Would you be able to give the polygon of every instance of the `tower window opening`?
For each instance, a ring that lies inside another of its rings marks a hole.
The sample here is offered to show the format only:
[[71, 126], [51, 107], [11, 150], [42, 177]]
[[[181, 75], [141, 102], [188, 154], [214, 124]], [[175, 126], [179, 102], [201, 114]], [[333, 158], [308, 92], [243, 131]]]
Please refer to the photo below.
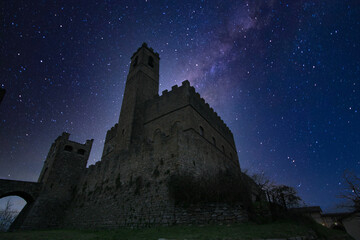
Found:
[[204, 130], [202, 126], [199, 127], [200, 131], [200, 135], [203, 136], [204, 136]]
[[153, 68], [154, 66], [154, 60], [152, 56], [149, 56], [148, 63], [149, 66]]
[[225, 153], [225, 149], [223, 145], [222, 146], [222, 152]]
[[138, 61], [138, 57], [137, 55], [134, 61], [133, 66], [134, 67], [137, 65]]
[[64, 148], [65, 151], [72, 152], [73, 148], [72, 146], [68, 145], [67, 144]]
[[214, 146], [216, 146], [216, 140], [213, 136], [212, 138]]
[[77, 153], [81, 155], [84, 155], [85, 154], [85, 150], [83, 149], [78, 149]]

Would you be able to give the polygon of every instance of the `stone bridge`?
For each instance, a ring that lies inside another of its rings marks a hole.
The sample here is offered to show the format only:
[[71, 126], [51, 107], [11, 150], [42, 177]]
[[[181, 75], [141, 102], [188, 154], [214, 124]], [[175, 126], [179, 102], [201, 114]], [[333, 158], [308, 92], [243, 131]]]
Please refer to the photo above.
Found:
[[4, 197], [11, 196], [18, 196], [22, 198], [28, 203], [32, 203], [38, 196], [40, 192], [42, 183], [12, 180], [0, 179], [0, 199]]

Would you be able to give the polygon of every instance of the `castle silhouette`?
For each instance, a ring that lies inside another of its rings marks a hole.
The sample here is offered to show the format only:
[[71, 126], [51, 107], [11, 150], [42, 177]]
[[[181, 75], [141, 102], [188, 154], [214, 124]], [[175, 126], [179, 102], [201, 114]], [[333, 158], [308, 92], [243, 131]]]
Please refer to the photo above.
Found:
[[144, 43], [132, 56], [118, 123], [107, 132], [101, 161], [86, 167], [93, 140], [88, 140], [83, 144], [69, 140], [69, 134], [65, 132], [55, 140], [50, 149], [37, 183], [8, 180], [0, 180], [0, 198], [12, 195], [21, 196], [28, 202], [12, 225], [10, 229], [37, 229], [63, 227], [103, 227], [163, 225], [198, 223], [236, 222], [246, 220], [247, 214], [242, 205], [230, 206], [224, 203], [206, 204], [185, 207], [176, 205], [170, 195], [167, 183], [170, 177], [176, 174], [187, 174], [195, 177], [214, 176], [220, 171], [228, 171], [241, 173], [233, 134], [223, 121], [186, 80], [179, 86], [173, 86], [171, 91], [164, 90], [159, 97], [159, 54], [155, 52]]

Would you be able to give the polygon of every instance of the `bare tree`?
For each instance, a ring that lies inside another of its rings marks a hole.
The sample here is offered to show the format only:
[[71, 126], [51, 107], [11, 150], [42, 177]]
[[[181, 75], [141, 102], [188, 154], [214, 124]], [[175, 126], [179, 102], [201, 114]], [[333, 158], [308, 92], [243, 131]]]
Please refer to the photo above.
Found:
[[285, 208], [285, 209], [294, 207], [298, 207], [302, 201], [302, 199], [298, 196], [296, 191], [295, 188], [288, 186], [284, 185], [280, 185], [278, 186], [274, 186], [270, 191], [270, 197], [272, 198], [271, 201], [280, 205]]
[[12, 210], [12, 204], [9, 199], [6, 203], [5, 208], [0, 210], [0, 231], [7, 231], [11, 224], [15, 219], [17, 215], [17, 211]]
[[350, 206], [346, 206], [351, 208], [356, 211], [360, 211], [360, 177], [354, 173], [350, 171], [345, 171], [343, 175], [346, 185], [344, 191], [344, 192], [340, 197], [350, 201]]
[[253, 174], [251, 177], [255, 182], [262, 190], [267, 191], [271, 189], [274, 185], [274, 184], [263, 172], [258, 174]]
[[270, 203], [271, 200], [270, 197], [270, 193], [271, 191], [275, 186], [274, 182], [269, 179], [264, 173], [264, 172], [261, 173], [253, 174], [251, 177], [254, 181], [260, 188], [265, 194], [267, 199]]
[[266, 194], [266, 196], [269, 202], [278, 204], [279, 205], [285, 208], [289, 208], [297, 206], [302, 202], [301, 198], [298, 195], [295, 189], [295, 188], [289, 186], [283, 185], [277, 185], [267, 177], [264, 173], [259, 173], [261, 174], [253, 174], [251, 177], [255, 182]]

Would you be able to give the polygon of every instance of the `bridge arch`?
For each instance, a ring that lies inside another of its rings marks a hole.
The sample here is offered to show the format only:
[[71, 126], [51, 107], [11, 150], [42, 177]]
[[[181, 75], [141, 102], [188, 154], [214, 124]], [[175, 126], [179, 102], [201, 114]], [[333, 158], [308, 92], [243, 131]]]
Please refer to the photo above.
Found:
[[12, 180], [0, 179], [0, 199], [9, 196], [17, 196], [22, 198], [28, 203], [32, 203], [38, 196], [40, 192], [41, 186], [41, 184], [37, 182], [32, 182], [20, 181]]
[[11, 197], [16, 196], [22, 198], [26, 202], [21, 211], [14, 221], [11, 224], [9, 231], [12, 231], [21, 227], [25, 218], [26, 218], [27, 214], [35, 203], [36, 198], [39, 196], [41, 190], [42, 184], [37, 182], [31, 182], [11, 180], [4, 179], [0, 179], [0, 200], [6, 197]]
[[24, 191], [8, 191], [10, 192], [0, 193], [0, 199], [7, 197], [16, 196], [21, 198], [25, 200], [27, 202], [25, 203], [30, 203], [34, 202], [35, 199], [36, 198], [29, 193]]

